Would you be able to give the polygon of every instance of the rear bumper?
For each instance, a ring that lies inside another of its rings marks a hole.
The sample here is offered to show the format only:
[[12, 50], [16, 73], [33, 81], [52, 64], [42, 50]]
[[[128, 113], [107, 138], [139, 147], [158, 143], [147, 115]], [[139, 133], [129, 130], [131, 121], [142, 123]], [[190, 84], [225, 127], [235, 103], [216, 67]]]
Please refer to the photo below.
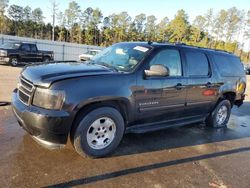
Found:
[[0, 56], [0, 63], [4, 64], [8, 64], [10, 59], [8, 58], [10, 57]]
[[12, 106], [14, 114], [15, 115], [20, 126], [28, 132], [38, 143], [47, 148], [50, 149], [62, 148], [67, 142], [68, 134], [70, 130], [71, 124], [70, 117], [69, 113], [62, 111], [58, 111], [48, 110], [40, 108], [33, 106], [27, 106], [21, 102], [18, 98], [17, 94], [17, 90], [14, 90], [12, 97]]

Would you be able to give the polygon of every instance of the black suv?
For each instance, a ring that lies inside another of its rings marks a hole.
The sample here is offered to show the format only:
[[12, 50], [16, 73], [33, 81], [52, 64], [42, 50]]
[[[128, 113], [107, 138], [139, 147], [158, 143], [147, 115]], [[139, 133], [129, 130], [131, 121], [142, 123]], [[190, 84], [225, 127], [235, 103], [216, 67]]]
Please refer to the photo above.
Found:
[[14, 113], [20, 125], [36, 140], [43, 145], [50, 148], [57, 148], [66, 145], [68, 135], [76, 151], [81, 155], [85, 154], [95, 157], [105, 156], [117, 147], [125, 133], [141, 133], [163, 129], [172, 126], [177, 126], [200, 122], [206, 122], [207, 125], [215, 127], [224, 127], [228, 122], [233, 105], [239, 106], [243, 103], [246, 84], [246, 79], [243, 66], [238, 57], [226, 52], [189, 46], [182, 44], [166, 44], [135, 42], [119, 43], [107, 48], [87, 63], [52, 63], [28, 66], [22, 71], [18, 87], [13, 93], [12, 100]]

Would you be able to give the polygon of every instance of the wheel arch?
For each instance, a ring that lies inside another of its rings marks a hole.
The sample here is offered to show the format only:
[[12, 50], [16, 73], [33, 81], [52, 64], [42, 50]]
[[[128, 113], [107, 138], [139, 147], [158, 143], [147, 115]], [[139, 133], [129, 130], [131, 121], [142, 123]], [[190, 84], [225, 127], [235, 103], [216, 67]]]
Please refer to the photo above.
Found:
[[76, 107], [75, 110], [76, 111], [72, 125], [70, 130], [70, 134], [71, 142], [73, 138], [72, 138], [80, 120], [81, 120], [81, 117], [87, 114], [95, 109], [102, 107], [110, 107], [114, 108], [120, 112], [124, 120], [125, 127], [132, 117], [129, 115], [129, 111], [131, 110], [128, 100], [123, 98], [113, 98], [115, 99], [102, 100], [98, 100], [86, 103], [83, 104]]
[[224, 99], [226, 99], [230, 101], [231, 105], [232, 106], [233, 106], [236, 98], [236, 92], [234, 91], [226, 91], [222, 93], [221, 94], [217, 103]]

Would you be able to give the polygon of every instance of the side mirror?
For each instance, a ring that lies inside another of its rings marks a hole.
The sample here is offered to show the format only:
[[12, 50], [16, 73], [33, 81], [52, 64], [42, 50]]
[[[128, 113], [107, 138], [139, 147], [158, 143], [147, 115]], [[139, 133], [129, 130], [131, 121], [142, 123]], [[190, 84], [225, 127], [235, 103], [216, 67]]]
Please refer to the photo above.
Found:
[[150, 70], [146, 70], [144, 71], [146, 76], [150, 77], [153, 76], [157, 76], [164, 77], [169, 76], [169, 69], [166, 67], [162, 65], [161, 65], [157, 64], [159, 65], [154, 65], [150, 66]]

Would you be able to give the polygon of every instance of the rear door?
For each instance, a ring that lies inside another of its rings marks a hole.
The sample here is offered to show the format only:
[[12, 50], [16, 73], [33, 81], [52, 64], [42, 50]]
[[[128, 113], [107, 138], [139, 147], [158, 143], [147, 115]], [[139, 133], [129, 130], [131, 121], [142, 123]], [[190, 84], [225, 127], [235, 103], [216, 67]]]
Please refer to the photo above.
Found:
[[187, 83], [188, 87], [187, 88], [187, 99], [186, 103], [187, 109], [186, 114], [189, 116], [203, 116], [208, 113], [213, 103], [216, 99], [217, 92], [213, 78], [212, 77], [212, 71], [210, 62], [209, 57], [205, 52], [200, 50], [184, 49], [183, 51], [184, 53], [186, 65]]

